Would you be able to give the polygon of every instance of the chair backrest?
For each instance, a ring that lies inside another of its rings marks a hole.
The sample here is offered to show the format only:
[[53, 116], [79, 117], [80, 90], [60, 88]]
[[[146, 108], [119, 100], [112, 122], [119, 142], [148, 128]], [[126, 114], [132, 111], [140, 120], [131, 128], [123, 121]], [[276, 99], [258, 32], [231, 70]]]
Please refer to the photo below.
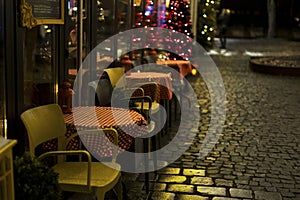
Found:
[[108, 68], [104, 70], [104, 73], [108, 73], [107, 74], [109, 78], [113, 88], [115, 88], [118, 82], [123, 75], [124, 75], [125, 71], [124, 67], [118, 67], [114, 68]]
[[65, 140], [66, 126], [64, 119], [62, 110], [58, 104], [49, 104], [29, 109], [25, 111], [21, 114], [21, 118], [26, 128], [28, 136], [29, 142], [29, 149], [32, 159], [35, 155], [35, 149], [38, 145], [51, 139], [58, 138], [58, 150], [64, 150], [65, 148], [63, 145]]
[[151, 98], [153, 103], [154, 102], [158, 102], [159, 100], [158, 98], [159, 88], [158, 84], [155, 82], [146, 82], [142, 83], [138, 83], [133, 86], [135, 87], [139, 87], [143, 89], [144, 93], [144, 95], [152, 97]]
[[96, 90], [96, 94], [98, 102], [97, 101], [96, 105], [101, 106], [111, 106], [111, 100], [113, 89], [112, 85], [109, 79], [99, 79]]

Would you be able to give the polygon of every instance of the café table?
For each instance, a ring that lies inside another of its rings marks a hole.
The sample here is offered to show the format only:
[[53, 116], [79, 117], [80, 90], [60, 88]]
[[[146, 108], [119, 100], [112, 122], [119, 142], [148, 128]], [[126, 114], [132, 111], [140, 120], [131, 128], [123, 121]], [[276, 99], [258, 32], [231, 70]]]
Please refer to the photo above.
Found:
[[[121, 108], [111, 107], [89, 106], [82, 106], [78, 107], [72, 107], [72, 113], [64, 114], [64, 119], [67, 127], [67, 131], [65, 135], [67, 139], [78, 131], [86, 129], [109, 128], [115, 128], [118, 133], [118, 152], [120, 153], [131, 148], [137, 138], [142, 137], [147, 137], [148, 131], [148, 127], [147, 122], [143, 116], [134, 110], [130, 110]], [[72, 150], [76, 150], [80, 148], [79, 141], [84, 141], [88, 142], [89, 146], [89, 150], [101, 157], [111, 157], [113, 153], [113, 138], [108, 136], [106, 137], [110, 140], [109, 144], [104, 144], [100, 141], [95, 139], [92, 135], [81, 135], [80, 140], [76, 137], [71, 140], [67, 146], [67, 149]], [[52, 140], [46, 143], [43, 143], [42, 150], [49, 150], [56, 149], [57, 145], [57, 141]], [[149, 173], [145, 173], [145, 181], [146, 189], [149, 193]], [[144, 139], [143, 145], [144, 153], [146, 150], [146, 144]]]
[[[169, 66], [169, 67], [178, 71], [180, 73], [177, 75], [172, 75], [174, 90], [178, 91], [178, 95], [182, 95], [182, 89], [185, 83], [183, 82], [185, 82], [183, 78], [192, 72], [192, 65], [190, 61], [186, 60], [159, 60], [155, 63], [157, 64], [165, 66]], [[177, 110], [177, 103], [175, 100], [175, 106], [174, 110], [175, 112], [174, 114], [176, 120]], [[170, 116], [172, 115], [171, 113]], [[181, 76], [178, 76], [179, 75]]]
[[178, 67], [179, 69], [179, 71], [182, 77], [184, 77], [190, 73], [192, 72], [192, 66], [190, 62], [191, 61], [183, 60], [159, 60], [155, 62], [157, 63], [156, 64], [162, 65], [166, 65], [172, 68]]
[[[143, 116], [135, 111], [121, 108], [108, 107], [90, 106], [83, 106], [79, 107], [72, 107], [72, 113], [64, 114], [64, 119], [66, 124], [67, 130], [65, 135], [67, 139], [72, 135], [76, 133], [80, 130], [88, 129], [107, 128], [115, 128], [118, 133], [118, 152], [120, 153], [130, 148], [136, 138], [148, 134], [148, 129], [147, 122]], [[81, 140], [94, 143], [88, 146], [93, 148], [93, 152], [97, 151], [96, 152], [98, 157], [110, 157], [113, 151], [111, 143], [107, 144], [101, 143], [101, 148], [99, 148], [99, 141], [95, 140], [88, 135], [86, 136], [81, 136], [79, 141], [78, 137], [71, 139], [66, 148], [70, 150], [75, 150], [80, 149], [80, 139]], [[55, 139], [42, 144], [42, 151], [53, 150], [57, 148], [57, 143]], [[113, 142], [113, 138], [108, 137], [112, 143]]]
[[[155, 82], [159, 85], [158, 90], [158, 95], [157, 100], [159, 103], [161, 99], [166, 100], [171, 100], [172, 98], [172, 85], [171, 78], [170, 74], [166, 73], [152, 72], [131, 72], [131, 73], [125, 75], [126, 83], [126, 87], [135, 87], [136, 84], [139, 84], [149, 82]], [[150, 93], [146, 94], [146, 90], [144, 95], [149, 95], [152, 99], [154, 94]]]
[[[92, 106], [84, 106], [80, 107], [76, 107], [72, 108], [72, 113], [68, 114], [64, 114], [65, 122], [67, 126], [67, 130], [66, 137], [69, 137], [73, 134], [77, 132], [77, 130], [87, 129], [108, 128], [115, 128], [118, 133], [118, 149], [119, 153], [129, 149], [133, 143], [135, 138], [148, 134], [147, 122], [143, 116], [135, 111], [121, 108], [108, 107]], [[95, 140], [88, 135], [81, 135], [80, 139], [89, 143], [89, 147], [96, 148], [97, 150], [97, 154], [101, 157], [110, 157], [112, 154], [112, 145], [108, 144], [100, 144], [103, 146], [99, 149], [99, 141]], [[76, 139], [72, 139], [68, 147], [72, 149], [78, 149], [79, 147], [78, 141]], [[112, 142], [114, 138], [109, 138]]]
[[[133, 87], [137, 84], [140, 84], [148, 82], [155, 82], [157, 83], [159, 87], [158, 86], [157, 102], [163, 105], [166, 109], [167, 116], [167, 121], [170, 127], [171, 125], [171, 106], [170, 101], [171, 103], [173, 93], [172, 88], [172, 81], [170, 73], [152, 72], [131, 72], [133, 73], [126, 74], [125, 78], [126, 80], [126, 86], [129, 87]], [[147, 95], [153, 98], [153, 94], [152, 90], [145, 90], [145, 88], [144, 87], [145, 93], [145, 95]], [[166, 135], [168, 131], [166, 124], [165, 123], [164, 129], [163, 129]], [[158, 141], [159, 145], [160, 147], [160, 141], [159, 143]], [[159, 137], [160, 139], [160, 134]]]
[[[148, 129], [147, 122], [143, 116], [135, 111], [121, 108], [110, 107], [88, 106], [84, 106], [80, 107], [74, 107], [71, 114], [64, 114], [64, 118], [67, 126], [67, 130], [66, 137], [69, 137], [77, 131], [77, 129], [84, 129], [89, 128], [93, 129], [100, 128], [107, 128], [111, 127], [116, 129], [118, 133], [118, 150], [120, 154], [123, 150], [128, 150], [138, 137], [146, 136], [148, 133]], [[97, 140], [96, 141], [92, 135], [81, 135], [80, 137], [81, 141], [85, 141], [90, 145], [88, 150], [102, 157], [109, 157], [112, 155], [113, 151], [112, 145], [113, 139], [108, 136], [109, 140], [111, 140], [109, 144], [98, 143], [102, 141]], [[147, 194], [149, 191], [149, 173], [145, 172], [145, 183]], [[143, 140], [143, 148], [145, 153], [147, 148], [147, 144], [146, 140]], [[78, 141], [74, 141], [73, 145], [78, 145]], [[125, 160], [130, 163], [132, 161]], [[135, 162], [140, 162], [136, 160]], [[89, 137], [91, 138], [84, 138]]]

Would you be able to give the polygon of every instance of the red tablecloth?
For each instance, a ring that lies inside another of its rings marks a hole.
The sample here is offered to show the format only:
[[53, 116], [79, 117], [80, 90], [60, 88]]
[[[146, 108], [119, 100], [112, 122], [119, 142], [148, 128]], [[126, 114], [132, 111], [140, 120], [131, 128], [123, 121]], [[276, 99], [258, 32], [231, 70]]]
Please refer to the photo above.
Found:
[[192, 72], [192, 67], [190, 61], [182, 60], [167, 60], [165, 61], [157, 61], [156, 64], [163, 65], [167, 65], [171, 67], [173, 66], [177, 66], [179, 69], [180, 74], [183, 76], [185, 76]]
[[[172, 99], [172, 85], [171, 78], [170, 74], [165, 73], [151, 72], [135, 72], [126, 75], [126, 86], [129, 87], [134, 87], [136, 84], [141, 83], [151, 82], [155, 82], [159, 85], [158, 94], [158, 101], [161, 99], [165, 99], [169, 100]], [[149, 95], [152, 99], [153, 97], [153, 93], [151, 93], [147, 94], [145, 90], [145, 95]]]
[[[107, 128], [111, 127], [115, 128], [118, 132], [118, 140], [119, 152], [129, 149], [132, 144], [134, 138], [148, 134], [147, 127], [147, 123], [143, 116], [133, 110], [129, 110], [120, 108], [106, 107], [76, 107], [72, 109], [73, 114], [65, 114], [64, 116], [66, 124], [70, 126], [74, 126], [78, 129], [84, 129], [89, 128], [93, 129], [100, 128]], [[87, 137], [80, 136], [83, 143], [88, 143], [91, 151], [95, 152], [102, 157], [112, 156], [112, 146], [108, 144], [104, 144], [102, 143], [94, 137], [89, 136]], [[74, 128], [69, 129], [74, 131]], [[73, 134], [70, 131], [69, 134]]]
[[[64, 118], [66, 123], [67, 129], [66, 138], [77, 132], [77, 130], [89, 129], [106, 128], [110, 127], [115, 128], [118, 132], [118, 140], [119, 152], [129, 149], [133, 142], [134, 138], [145, 135], [148, 133], [147, 123], [143, 116], [133, 110], [129, 110], [120, 108], [106, 107], [74, 107], [71, 114], [64, 114]], [[103, 143], [100, 139], [102, 137], [96, 136], [89, 135], [85, 136], [79, 136], [83, 144], [88, 144], [88, 150], [98, 154], [99, 156], [104, 157], [110, 157], [112, 154], [112, 145]], [[66, 149], [79, 149], [79, 144], [78, 137], [70, 141]], [[51, 149], [55, 149], [58, 144], [52, 141], [44, 145], [44, 148]], [[112, 141], [113, 141], [111, 137], [107, 137]]]

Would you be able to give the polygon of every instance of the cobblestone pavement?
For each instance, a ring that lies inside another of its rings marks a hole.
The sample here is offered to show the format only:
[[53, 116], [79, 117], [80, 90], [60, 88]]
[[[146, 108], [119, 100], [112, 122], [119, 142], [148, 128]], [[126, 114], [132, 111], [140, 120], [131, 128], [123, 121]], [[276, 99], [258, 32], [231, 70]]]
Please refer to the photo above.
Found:
[[[252, 72], [249, 67], [249, 61], [250, 55], [299, 55], [300, 51], [300, 42], [286, 41], [279, 39], [268, 40], [264, 39], [254, 40], [228, 40], [228, 50], [220, 54], [211, 56], [221, 72], [226, 90], [227, 101], [226, 106], [226, 120], [222, 134], [212, 151], [203, 159], [198, 158], [200, 147], [209, 127], [210, 115], [210, 97], [206, 85], [201, 77], [189, 77], [190, 82], [198, 96], [201, 115], [201, 120], [199, 124], [199, 132], [190, 148], [174, 163], [158, 171], [158, 177], [151, 185], [151, 199], [172, 200], [198, 200], [207, 199], [218, 200], [241, 199], [265, 199], [269, 200], [290, 199], [300, 199], [300, 77], [271, 75]], [[146, 199], [145, 192], [143, 187], [142, 176], [124, 174], [129, 199]], [[171, 139], [172, 130], [168, 135]], [[221, 52], [217, 48], [215, 52]]]
[[[158, 171], [157, 179], [151, 182], [150, 188], [151, 192], [148, 199], [159, 200], [219, 200], [252, 199], [278, 200], [285, 199], [300, 199], [300, 77], [285, 76], [262, 74], [251, 71], [249, 67], [249, 56], [266, 55], [300, 55], [300, 42], [287, 41], [279, 39], [268, 39], [242, 40], [232, 39], [228, 41], [228, 51], [220, 53], [219, 49], [213, 49], [216, 55], [211, 56], [221, 72], [226, 90], [226, 120], [222, 134], [212, 151], [204, 159], [199, 159], [199, 150], [209, 128], [211, 104], [209, 93], [201, 76], [188, 78], [199, 100], [201, 118], [195, 139], [189, 149], [174, 163]], [[130, 200], [143, 200], [147, 199], [144, 187], [143, 174], [135, 174], [123, 173], [123, 180], [126, 188], [125, 192]], [[177, 130], [171, 130], [162, 139], [166, 141], [170, 140]], [[112, 195], [108, 194], [106, 199], [115, 199]], [[81, 197], [72, 199], [85, 199]]]

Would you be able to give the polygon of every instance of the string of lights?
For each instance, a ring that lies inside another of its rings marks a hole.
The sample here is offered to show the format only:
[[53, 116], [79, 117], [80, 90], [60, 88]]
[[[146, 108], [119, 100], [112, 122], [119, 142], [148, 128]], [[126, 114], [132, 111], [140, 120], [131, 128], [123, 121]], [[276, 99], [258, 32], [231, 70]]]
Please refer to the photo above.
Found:
[[197, 42], [206, 47], [210, 47], [213, 46], [213, 43], [216, 30], [217, 23], [216, 10], [219, 6], [220, 4], [220, 0], [200, 0], [198, 6], [198, 13], [197, 34]]

